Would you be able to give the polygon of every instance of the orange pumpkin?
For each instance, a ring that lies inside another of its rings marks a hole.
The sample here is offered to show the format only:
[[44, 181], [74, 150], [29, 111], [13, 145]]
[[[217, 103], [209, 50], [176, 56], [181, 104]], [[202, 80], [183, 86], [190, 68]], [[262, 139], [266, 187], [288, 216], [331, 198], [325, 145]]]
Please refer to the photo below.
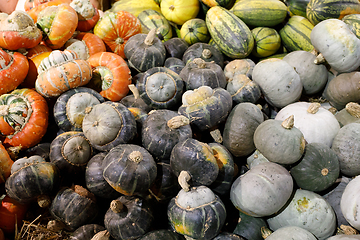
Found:
[[[33, 4], [36, 5], [29, 10], [25, 10], [34, 21], [35, 23], [37, 22], [38, 14], [43, 10], [49, 6], [54, 6], [59, 5], [65, 3], [70, 4], [72, 0], [54, 0], [50, 1], [45, 1], [42, 3], [39, 2], [39, 4]], [[34, 1], [32, 0], [27, 0], [30, 1]]]
[[4, 232], [0, 227], [0, 240], [5, 240], [5, 237]]
[[41, 4], [48, 2], [50, 0], [26, 0], [24, 4], [24, 10], [27, 11], [28, 11], [36, 7]]
[[28, 205], [22, 204], [11, 198], [7, 195], [5, 195], [1, 202], [0, 209], [0, 227], [4, 232], [5, 233], [10, 234], [14, 234], [15, 232], [15, 227], [17, 224], [17, 229], [20, 231], [22, 224], [22, 222], [28, 209]]
[[99, 19], [100, 17], [99, 12], [97, 8], [93, 6], [90, 0], [73, 0], [70, 4], [71, 8], [72, 6], [78, 14], [78, 23], [77, 30], [80, 31], [86, 32], [91, 30], [95, 25]]
[[28, 72], [29, 68], [29, 63], [25, 56], [18, 52], [14, 52], [13, 54], [9, 54], [0, 48], [0, 95], [11, 91], [18, 87], [22, 83], [26, 76]]
[[6, 148], [11, 147], [19, 147], [22, 149], [26, 149], [35, 145], [40, 142], [40, 141], [47, 131], [49, 113], [48, 112], [48, 106], [46, 100], [38, 93], [34, 90], [25, 88], [20, 89], [16, 89], [10, 93], [1, 95], [0, 98], [0, 135], [6, 136], [3, 144]]
[[80, 32], [76, 37], [69, 40], [65, 45], [66, 49], [75, 51], [78, 54], [79, 58], [87, 60], [90, 56], [96, 53], [100, 52], [104, 52], [106, 51], [106, 47], [104, 43], [99, 37], [92, 33], [88, 32]]
[[120, 100], [128, 94], [129, 90], [128, 84], [131, 84], [131, 72], [127, 64], [123, 58], [116, 54], [111, 52], [100, 52], [93, 55], [87, 60], [92, 68], [93, 74], [93, 82], [95, 82], [95, 85], [101, 85], [102, 89], [101, 89], [100, 93], [103, 97], [115, 102]]
[[45, 9], [40, 12], [37, 18], [37, 24], [42, 31], [46, 34], [45, 42], [47, 46], [53, 49], [59, 49], [71, 38], [75, 31], [77, 27], [78, 23], [78, 16], [76, 11], [68, 4], [64, 3], [64, 4], [46, 7]]
[[132, 14], [128, 12], [121, 10], [117, 12], [106, 12], [95, 25], [93, 30], [94, 34], [101, 38], [104, 42], [106, 46], [108, 51], [113, 52], [125, 59], [124, 48], [127, 41], [131, 36], [141, 33], [142, 29], [141, 24], [139, 19]]
[[11, 173], [11, 168], [13, 164], [14, 163], [4, 146], [0, 143], [0, 183], [4, 183]]
[[92, 70], [89, 64], [86, 60], [79, 59], [77, 55], [74, 51], [68, 50], [61, 51], [59, 50], [53, 50], [47, 58], [43, 59], [38, 68], [38, 76], [36, 80], [35, 85], [36, 91], [45, 97], [49, 98], [58, 96], [62, 93], [70, 89], [85, 85], [91, 80], [92, 76]]

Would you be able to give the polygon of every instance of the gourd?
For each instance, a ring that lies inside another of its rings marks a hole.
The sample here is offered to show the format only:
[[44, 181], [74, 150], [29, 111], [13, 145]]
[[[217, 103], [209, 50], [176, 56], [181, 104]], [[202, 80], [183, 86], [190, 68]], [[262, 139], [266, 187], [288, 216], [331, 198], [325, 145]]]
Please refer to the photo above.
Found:
[[334, 234], [336, 227], [336, 218], [335, 213], [331, 206], [323, 197], [318, 194], [311, 191], [300, 189], [296, 189], [294, 195], [289, 199], [290, 201], [286, 207], [276, 215], [271, 217], [267, 219], [270, 229], [274, 231], [282, 227], [287, 226], [295, 226], [303, 228], [311, 232], [317, 238], [321, 240], [326, 239]]
[[303, 87], [299, 74], [295, 70], [292, 66], [285, 61], [280, 59], [274, 58], [263, 60], [257, 63], [254, 67], [252, 75], [252, 80], [256, 82], [260, 87], [266, 101], [273, 106], [279, 108], [285, 107], [286, 105], [290, 104], [299, 100], [302, 93]]
[[248, 158], [247, 156], [246, 162], [246, 166], [250, 169], [257, 165], [262, 163], [265, 162], [269, 162], [269, 161], [262, 153], [261, 154], [257, 148]]
[[255, 45], [253, 49], [251, 54], [256, 57], [267, 57], [272, 55], [276, 53], [279, 49], [281, 45], [281, 38], [279, 34], [276, 29], [268, 27], [256, 27], [251, 30], [252, 33], [255, 41]]
[[293, 180], [290, 174], [286, 168], [274, 162], [266, 162], [255, 166], [237, 178], [232, 184], [230, 191], [230, 199], [233, 205], [240, 211], [248, 215], [256, 217], [263, 217], [272, 215], [280, 211], [291, 197], [293, 190]]
[[133, 144], [120, 144], [110, 150], [103, 160], [102, 165], [104, 179], [117, 191], [127, 196], [143, 194], [146, 193], [156, 178], [157, 172], [156, 164], [151, 154], [143, 147]]
[[100, 15], [98, 9], [89, 1], [91, 0], [74, 0], [76, 1], [71, 1], [70, 5], [77, 13], [78, 17], [78, 21], [76, 30], [83, 32], [87, 32], [93, 29], [93, 28], [97, 22], [100, 18]]
[[151, 240], [155, 239], [162, 240], [181, 240], [185, 239], [183, 236], [183, 235], [177, 233], [171, 230], [167, 229], [160, 229], [156, 230], [153, 230], [143, 235], [142, 237], [138, 238], [138, 240]]
[[205, 20], [204, 20], [200, 18], [193, 18], [188, 20], [181, 25], [180, 34], [181, 38], [183, 39], [190, 45], [201, 42], [207, 43], [210, 39], [210, 35], [207, 28]]
[[316, 240], [317, 238], [309, 231], [301, 227], [295, 226], [285, 226], [278, 229], [273, 232], [268, 236], [267, 235], [265, 239], [270, 240], [281, 240], [279, 239], [288, 240]]
[[6, 179], [10, 176], [11, 172], [11, 168], [14, 162], [11, 158], [5, 147], [0, 142], [0, 183], [5, 183]]
[[290, 116], [290, 115], [294, 115], [294, 126], [302, 132], [307, 143], [319, 142], [327, 145], [331, 147], [334, 138], [340, 128], [340, 126], [334, 115], [329, 111], [320, 105], [320, 103], [313, 103], [301, 101], [299, 102], [293, 103], [286, 106], [279, 111], [275, 117], [275, 120], [284, 120]]
[[150, 0], [124, 0], [120, 1], [117, 1], [113, 3], [111, 9], [110, 7], [109, 11], [116, 12], [123, 10], [129, 12], [135, 16], [137, 17], [143, 10], [151, 9], [156, 11], [161, 12], [160, 8], [156, 1]]
[[215, 47], [207, 43], [199, 42], [193, 44], [186, 49], [182, 56], [182, 61], [186, 64], [197, 58], [201, 58], [203, 60], [207, 62], [211, 62], [213, 61], [217, 64], [222, 68], [224, 67], [224, 57], [222, 53]]
[[262, 112], [259, 107], [252, 103], [239, 103], [233, 107], [229, 115], [226, 120], [224, 127], [223, 134], [223, 145], [236, 157], [246, 156], [253, 152], [256, 148], [254, 144], [253, 136], [255, 131], [260, 124], [264, 121], [264, 117]]
[[228, 80], [226, 87], [226, 90], [231, 94], [233, 101], [234, 104], [238, 104], [244, 102], [256, 103], [262, 96], [262, 93], [260, 88], [259, 85], [244, 74], [238, 74]]
[[359, 121], [360, 114], [359, 116], [360, 105], [358, 103], [352, 102], [348, 102], [343, 109], [337, 112], [336, 112], [335, 116], [337, 120], [338, 120], [341, 127], [342, 127], [350, 123], [356, 122], [360, 122]]
[[200, 186], [192, 188], [187, 191], [183, 189], [179, 191], [176, 197], [171, 199], [168, 205], [167, 215], [172, 229], [181, 234], [192, 239], [211, 239], [217, 235], [218, 235], [225, 222], [226, 216], [226, 209], [224, 204], [221, 199], [206, 186]]
[[249, 58], [244, 58], [246, 59], [236, 59], [232, 60], [225, 65], [224, 70], [225, 75], [228, 81], [233, 78], [237, 75], [245, 75], [251, 79], [252, 79], [252, 75], [253, 69], [255, 65], [255, 62]]
[[239, 217], [238, 222], [233, 231], [234, 233], [239, 235], [247, 239], [248, 240], [263, 240], [262, 234], [261, 231], [262, 228], [266, 228], [268, 227], [267, 223], [265, 219], [261, 217], [256, 217], [250, 216], [240, 211], [239, 212]]
[[38, 16], [40, 12], [49, 6], [56, 6], [65, 3], [69, 4], [72, 2], [69, 0], [59, 0], [47, 1], [47, 0], [39, 4], [34, 4], [37, 6], [33, 6], [30, 10], [26, 10], [26, 11], [29, 15], [34, 21], [35, 24], [37, 21]]
[[301, 16], [306, 17], [306, 10], [307, 4], [308, 4], [310, 0], [290, 0], [286, 2], [288, 8], [289, 14], [290, 16], [297, 15]]
[[344, 16], [342, 19], [349, 27], [352, 32], [358, 37], [360, 36], [359, 29], [360, 31], [359, 24], [359, 20], [360, 14], [358, 13], [352, 13], [354, 14], [349, 14]]
[[184, 24], [187, 20], [195, 18], [199, 12], [200, 8], [200, 4], [199, 1], [195, 0], [182, 1], [168, 0], [162, 0], [160, 4], [160, 7], [161, 11], [165, 17], [168, 21], [173, 22], [178, 25], [180, 25]]
[[99, 52], [104, 52], [106, 51], [106, 47], [102, 39], [101, 39], [96, 35], [90, 32], [81, 32], [75, 36], [67, 41], [64, 45], [64, 48], [76, 52], [80, 59], [84, 59], [85, 60], [89, 59], [89, 57]]
[[178, 74], [180, 74], [181, 70], [185, 67], [185, 64], [181, 59], [173, 57], [167, 57], [164, 63], [164, 67], [166, 67]]
[[149, 32], [153, 27], [154, 29], [155, 27], [157, 36], [163, 41], [167, 41], [173, 37], [173, 32], [172, 27], [169, 22], [164, 16], [161, 12], [151, 9], [147, 9], [141, 12], [140, 12], [138, 16], [137, 17], [140, 21], [142, 25], [143, 29], [142, 32], [144, 33]]
[[157, 160], [166, 160], [170, 159], [171, 152], [174, 146], [179, 142], [192, 137], [192, 131], [189, 120], [184, 116], [179, 114], [175, 111], [170, 110], [166, 109], [152, 111], [143, 123], [142, 128], [141, 134], [142, 146], [146, 148]]
[[306, 142], [303, 133], [298, 129], [294, 125], [294, 115], [292, 115], [283, 121], [272, 119], [268, 119], [261, 123], [255, 130], [253, 137], [253, 141], [256, 148], [260, 152], [266, 157], [269, 161], [281, 164], [292, 164], [298, 161], [302, 156], [304, 152]]

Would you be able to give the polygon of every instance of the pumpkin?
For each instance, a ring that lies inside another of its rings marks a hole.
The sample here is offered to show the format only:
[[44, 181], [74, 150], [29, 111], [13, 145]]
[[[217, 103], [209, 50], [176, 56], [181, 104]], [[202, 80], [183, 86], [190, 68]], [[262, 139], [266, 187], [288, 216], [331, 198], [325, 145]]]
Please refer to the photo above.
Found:
[[246, 156], [252, 153], [255, 149], [254, 141], [253, 139], [255, 131], [260, 124], [264, 121], [264, 117], [262, 112], [259, 107], [252, 103], [239, 103], [233, 107], [229, 115], [226, 120], [224, 127], [223, 134], [223, 145], [236, 157]]
[[246, 162], [246, 166], [250, 169], [259, 164], [265, 162], [269, 162], [269, 160], [264, 156], [263, 155], [257, 148], [248, 158], [247, 156]]
[[267, 223], [265, 219], [261, 217], [256, 217], [250, 216], [240, 211], [238, 211], [239, 216], [238, 221], [233, 231], [234, 233], [243, 237], [247, 239], [248, 240], [263, 240], [262, 234], [261, 231], [262, 228], [266, 228], [268, 227]]
[[246, 59], [234, 59], [227, 63], [224, 68], [224, 72], [227, 79], [229, 81], [235, 77], [237, 75], [245, 75], [250, 79], [252, 79], [252, 74], [255, 63], [252, 59], [248, 58], [244, 58]]
[[92, 29], [100, 18], [100, 15], [98, 9], [94, 6], [92, 4], [89, 0], [75, 0], [71, 1], [70, 6], [77, 12], [78, 16], [78, 21], [77, 25], [76, 30], [83, 32], [86, 32], [92, 30]]
[[155, 161], [151, 154], [143, 147], [133, 144], [120, 144], [110, 150], [103, 160], [102, 165], [104, 179], [117, 191], [125, 195], [131, 196], [132, 195], [137, 195], [145, 193], [150, 187], [156, 178], [157, 170]]
[[359, 192], [359, 181], [360, 179], [357, 175], [355, 178], [351, 179], [351, 180], [346, 186], [342, 194], [340, 202], [340, 207], [344, 217], [351, 226], [360, 231], [360, 227], [358, 215], [358, 207], [359, 197], [357, 193]]
[[[313, 29], [310, 36], [311, 42], [314, 47], [321, 55], [316, 58], [321, 61], [322, 56], [326, 61], [333, 69], [339, 73], [351, 72], [357, 69], [360, 65], [360, 39], [357, 38], [355, 34], [351, 31], [346, 23], [338, 19], [326, 19], [317, 24]], [[331, 26], [331, 31], [329, 31], [329, 26]]]
[[67, 41], [64, 46], [66, 50], [71, 50], [75, 52], [76, 52], [80, 59], [84, 59], [85, 60], [89, 59], [89, 57], [99, 52], [106, 52], [106, 47], [103, 41], [96, 35], [90, 32], [79, 32], [81, 33], [77, 34], [75, 38], [72, 38]]
[[285, 226], [278, 229], [273, 232], [268, 236], [266, 236], [266, 239], [271, 240], [277, 240], [281, 239], [286, 240], [316, 240], [317, 238], [309, 231], [301, 227], [297, 226]]
[[157, 230], [153, 230], [143, 235], [142, 237], [138, 238], [138, 240], [151, 240], [155, 239], [162, 240], [181, 240], [185, 239], [182, 235], [168, 229], [159, 229]]
[[354, 122], [359, 122], [359, 117], [360, 117], [359, 113], [360, 109], [360, 105], [358, 103], [352, 102], [348, 102], [343, 109], [337, 112], [336, 112], [335, 116], [337, 120], [338, 120], [341, 127], [345, 126], [347, 124]]
[[83, 240], [88, 238], [91, 239], [97, 233], [105, 230], [105, 227], [101, 225], [93, 223], [89, 224], [86, 224], [81, 226], [71, 233], [71, 239], [74, 240]]
[[174, 57], [182, 59], [182, 56], [189, 46], [189, 45], [184, 39], [177, 37], [172, 37], [172, 38], [164, 42], [164, 46], [168, 55], [172, 57]]
[[91, 65], [93, 76], [92, 81], [96, 85], [100, 85], [100, 95], [107, 99], [115, 102], [120, 100], [128, 94], [129, 90], [128, 85], [131, 84], [131, 73], [129, 68], [124, 59], [118, 55], [114, 53], [110, 52], [99, 52], [87, 58], [87, 62]]
[[29, 15], [34, 21], [35, 24], [37, 21], [38, 16], [40, 12], [49, 6], [56, 6], [65, 3], [70, 4], [71, 2], [71, 0], [55, 0], [49, 1], [45, 0], [44, 2], [35, 4], [30, 10], [26, 10], [26, 11]]
[[109, 11], [116, 12], [123, 10], [128, 12], [132, 14], [137, 17], [142, 11], [150, 9], [160, 12], [161, 12], [160, 7], [154, 0], [123, 0], [121, 1], [115, 1], [112, 5]]
[[230, 197], [231, 201], [236, 208], [248, 215], [256, 217], [263, 217], [272, 215], [280, 211], [290, 198], [293, 191], [293, 180], [290, 174], [286, 168], [274, 162], [268, 162], [266, 163], [262, 163], [253, 167], [244, 174], [240, 175], [232, 184], [230, 191]]
[[71, 187], [64, 187], [57, 192], [50, 206], [49, 211], [52, 217], [56, 220], [60, 221], [65, 225], [65, 229], [72, 231], [74, 231], [81, 226], [90, 223], [95, 219], [98, 214], [99, 210], [96, 200], [95, 196], [91, 193], [85, 188], [80, 185], [75, 185]]
[[5, 147], [1, 144], [0, 145], [0, 183], [4, 183], [11, 173], [11, 168], [14, 162], [11, 158]]
[[351, 235], [341, 234], [339, 235], [335, 235], [328, 238], [327, 240], [349, 240], [358, 239], [360, 236], [359, 234]]
[[207, 62], [211, 62], [213, 61], [217, 64], [222, 68], [224, 67], [224, 57], [220, 50], [219, 50], [215, 47], [207, 43], [199, 42], [193, 44], [186, 49], [182, 56], [182, 59], [186, 64], [197, 58], [201, 58], [203, 60]]
[[206, 43], [209, 41], [210, 37], [205, 21], [205, 20], [198, 18], [193, 18], [188, 20], [181, 25], [180, 34], [181, 38], [183, 39], [190, 45], [200, 42], [202, 42]]
[[35, 85], [36, 91], [40, 93], [43, 96], [49, 98], [58, 96], [62, 93], [66, 91], [77, 87], [86, 85], [90, 81], [92, 77], [92, 73], [91, 68], [89, 64], [86, 60], [79, 59], [77, 55], [74, 51], [68, 50], [60, 51], [62, 50], [55, 50], [50, 53], [50, 55], [42, 60], [38, 68], [38, 76], [36, 80]]
[[46, 100], [38, 93], [34, 90], [25, 88], [13, 90], [11, 93], [1, 95], [0, 100], [1, 113], [0, 114], [0, 131], [2, 135], [7, 136], [3, 142], [4, 146], [9, 147], [20, 147], [20, 149], [27, 149], [39, 143], [47, 130], [49, 114], [48, 111], [48, 106]]
[[55, 122], [59, 128], [65, 131], [82, 131], [82, 122], [88, 108], [101, 103], [105, 101], [103, 97], [99, 93], [94, 90], [90, 88], [84, 87], [80, 87], [71, 89], [63, 93], [56, 99], [53, 110]]
[[[142, 110], [146, 113], [149, 113], [152, 109], [149, 105], [144, 102], [144, 101], [140, 96], [138, 88], [133, 84], [131, 84], [128, 86], [132, 94], [129, 94], [120, 100], [120, 104], [121, 103], [128, 108], [138, 108]], [[143, 76], [143, 73], [140, 74]], [[139, 79], [141, 78], [140, 76]]]
[[254, 67], [252, 76], [252, 80], [256, 82], [260, 87], [265, 98], [268, 103], [277, 108], [281, 108], [291, 103], [295, 102], [299, 100], [302, 93], [303, 87], [299, 75], [292, 66], [285, 61], [280, 59], [274, 58], [263, 60], [257, 63]]
[[29, 206], [30, 205], [21, 203], [14, 199], [9, 196], [9, 195], [6, 194], [1, 197], [0, 212], [0, 228], [3, 232], [3, 233], [11, 235], [15, 233], [16, 226], [18, 229], [22, 227], [22, 223], [29, 208]]
[[141, 78], [137, 81], [136, 86], [139, 92], [139, 95], [144, 101], [147, 105], [154, 109], [176, 109], [181, 102], [181, 98], [184, 91], [184, 83], [182, 78], [178, 74], [171, 70], [165, 67], [152, 67], [145, 71]]
[[121, 10], [116, 12], [112, 12], [108, 11], [102, 16], [96, 24], [93, 29], [93, 33], [103, 40], [108, 51], [113, 52], [118, 55], [125, 59], [124, 49], [125, 45], [130, 37], [139, 33], [141, 33], [141, 24], [138, 18], [129, 12]]
[[326, 145], [322, 143], [310, 143], [306, 145], [305, 150], [304, 156], [301, 158], [300, 162], [290, 168], [290, 173], [294, 179], [299, 188], [311, 191], [319, 192], [327, 189], [333, 185], [339, 176], [340, 172], [339, 160], [335, 152]]
[[262, 96], [262, 93], [260, 88], [259, 85], [244, 74], [239, 74], [235, 75], [227, 81], [226, 90], [231, 94], [233, 101], [234, 105], [244, 102], [256, 103]]
[[89, 108], [83, 119], [82, 128], [86, 138], [90, 141], [91, 145], [96, 149], [102, 151], [107, 151], [119, 144], [127, 143], [135, 137], [136, 131], [136, 124], [134, 115], [123, 104], [116, 102], [108, 101], [104, 102], [93, 106], [94, 107]]
[[21, 48], [30, 48], [34, 47], [40, 43], [42, 39], [42, 33], [40, 29], [36, 26], [32, 18], [27, 14], [19, 10], [15, 10], [9, 15], [3, 13], [0, 17], [0, 47], [5, 49], [12, 50], [17, 50]]
[[167, 215], [172, 229], [181, 234], [194, 239], [211, 239], [219, 234], [221, 229], [225, 223], [226, 215], [226, 209], [224, 204], [221, 199], [206, 186], [200, 186], [191, 188], [187, 191], [183, 189], [179, 191], [176, 197], [171, 199], [168, 205]]
[[39, 27], [46, 35], [45, 41], [46, 45], [53, 49], [60, 49], [65, 43], [65, 42], [71, 38], [77, 27], [78, 23], [78, 16], [76, 11], [68, 4], [63, 4], [50, 6], [39, 12], [36, 23]]
[[[114, 239], [137, 239], [142, 236], [146, 233], [150, 231], [150, 228], [154, 220], [153, 211], [150, 204], [147, 200], [140, 197], [132, 196], [122, 196], [118, 198], [111, 201], [110, 205], [104, 216], [104, 225]], [[120, 228], [119, 226], [124, 226]]]
[[0, 48], [0, 86], [1, 84], [0, 91], [0, 95], [7, 93], [15, 89], [23, 82], [27, 75], [29, 70], [29, 63], [24, 55], [18, 52], [14, 52], [13, 54], [5, 52], [4, 50]]
[[181, 59], [173, 57], [167, 57], [164, 63], [164, 67], [166, 67], [178, 74], [180, 74], [181, 70], [185, 67], [185, 64]]
[[152, 28], [156, 28], [156, 33], [159, 38], [163, 41], [167, 41], [173, 37], [173, 32], [172, 27], [168, 21], [163, 15], [161, 12], [151, 9], [147, 9], [141, 12], [140, 12], [138, 16], [137, 16], [141, 23], [143, 28], [142, 32], [144, 33], [149, 32]]
[[300, 102], [293, 103], [286, 106], [279, 111], [275, 117], [275, 120], [284, 120], [290, 116], [290, 115], [294, 115], [294, 126], [302, 132], [307, 143], [319, 142], [331, 147], [334, 138], [340, 128], [340, 126], [334, 115], [329, 111], [318, 103], [313, 103], [300, 101]]
[[174, 22], [175, 24], [182, 25], [188, 20], [195, 18], [199, 12], [200, 8], [199, 0], [161, 0], [160, 7], [162, 13], [167, 20], [171, 22]]
[[326, 239], [334, 234], [336, 227], [336, 218], [335, 213], [330, 204], [320, 195], [311, 191], [300, 189], [296, 189], [294, 195], [290, 198], [290, 202], [284, 209], [274, 216], [267, 219], [270, 229], [274, 231], [282, 227], [289, 226], [295, 226], [303, 228], [314, 234], [317, 239], [322, 240]]

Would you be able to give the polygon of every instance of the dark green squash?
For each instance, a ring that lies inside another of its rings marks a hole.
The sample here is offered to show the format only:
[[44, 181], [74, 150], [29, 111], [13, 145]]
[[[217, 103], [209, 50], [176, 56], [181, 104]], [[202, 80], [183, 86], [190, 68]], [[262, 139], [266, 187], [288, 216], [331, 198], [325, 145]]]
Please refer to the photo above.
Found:
[[175, 72], [176, 72], [178, 75], [185, 66], [185, 63], [179, 58], [172, 57], [168, 57], [165, 61], [164, 63], [164, 67], [166, 67]]
[[211, 62], [213, 61], [217, 64], [222, 68], [224, 67], [224, 57], [221, 51], [219, 50], [215, 47], [207, 43], [195, 43], [187, 48], [182, 57], [183, 62], [186, 64], [190, 62], [196, 58], [200, 58], [207, 62]]
[[125, 195], [137, 195], [145, 193], [150, 187], [156, 178], [157, 172], [156, 164], [151, 154], [144, 148], [138, 145], [130, 144], [120, 144], [110, 150], [103, 160], [102, 165], [104, 179], [117, 191]]
[[[126, 107], [129, 108], [137, 108], [141, 109], [145, 112], [147, 113], [151, 111], [152, 110], [151, 106], [150, 106], [144, 102], [144, 101], [140, 96], [139, 92], [135, 85], [136, 84], [131, 84], [128, 86], [132, 94], [130, 94], [121, 99], [120, 102], [122, 104]], [[136, 81], [142, 77], [144, 73], [141, 73], [138, 77]]]
[[93, 223], [89, 223], [91, 224], [86, 224], [81, 226], [71, 233], [70, 239], [73, 240], [85, 240], [90, 239], [97, 233], [101, 231], [105, 230], [105, 227], [101, 225]]
[[244, 74], [238, 74], [233, 77], [234, 78], [228, 79], [228, 82], [226, 86], [226, 90], [231, 94], [234, 104], [235, 105], [242, 102], [248, 102], [255, 103], [261, 98], [262, 94], [259, 85]]
[[136, 240], [185, 240], [185, 238], [183, 236], [183, 235], [177, 233], [171, 230], [167, 229], [160, 229], [156, 230], [153, 230], [147, 233], [141, 237]]
[[178, 74], [171, 70], [165, 67], [153, 67], [145, 71], [144, 75], [137, 81], [136, 86], [138, 88], [140, 96], [144, 101], [148, 105], [154, 109], [161, 109], [168, 108], [166, 109], [176, 108], [181, 101], [181, 97], [183, 93], [184, 89], [184, 82]]
[[298, 186], [303, 189], [318, 192], [322, 191], [328, 188], [334, 184], [340, 173], [339, 161], [337, 156], [335, 152], [326, 145], [322, 143], [308, 143], [305, 148], [305, 153], [298, 164], [290, 168], [290, 173]]
[[166, 49], [167, 55], [171, 57], [175, 57], [181, 59], [182, 59], [184, 53], [187, 49], [189, 46], [189, 44], [183, 39], [178, 37], [174, 37], [168, 40], [169, 41], [164, 42], [164, 45]]
[[140, 197], [130, 196], [122, 196], [110, 202], [110, 206], [105, 214], [104, 219], [104, 223], [105, 227], [109, 232], [111, 236], [115, 239], [136, 239], [143, 236], [145, 233], [149, 232], [154, 219], [153, 215], [153, 211], [148, 201]]
[[261, 228], [266, 227], [268, 227], [267, 223], [265, 219], [261, 217], [256, 217], [250, 216], [240, 211], [239, 212], [239, 219], [237, 224], [233, 232], [247, 239], [248, 240], [263, 240], [263, 238], [261, 232]]
[[221, 232], [221, 233], [211, 240], [244, 240], [246, 239], [234, 233], [225, 232]]
[[142, 146], [150, 152], [156, 160], [166, 160], [170, 159], [171, 152], [175, 144], [188, 138], [192, 138], [192, 130], [190, 126], [190, 121], [185, 117], [179, 114], [175, 111], [170, 110], [166, 109], [160, 110], [155, 110], [151, 112], [143, 123], [141, 135], [142, 142]]

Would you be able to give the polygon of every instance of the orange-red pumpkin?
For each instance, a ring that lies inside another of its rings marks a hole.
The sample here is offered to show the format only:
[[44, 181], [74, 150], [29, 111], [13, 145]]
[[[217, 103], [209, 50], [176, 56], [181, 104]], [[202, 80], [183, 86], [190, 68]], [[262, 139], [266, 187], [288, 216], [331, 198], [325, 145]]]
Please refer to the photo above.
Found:
[[14, 162], [13, 161], [7, 151], [5, 147], [0, 143], [0, 183], [4, 183], [11, 173], [11, 168]]
[[[30, 10], [25, 10], [34, 21], [36, 24], [37, 20], [38, 14], [47, 7], [50, 6], [54, 6], [59, 5], [65, 3], [70, 4], [72, 0], [51, 0], [53, 1], [44, 0], [44, 2], [41, 1], [41, 0], [38, 2], [37, 0], [34, 2], [34, 6], [29, 9]], [[34, 0], [28, 0], [30, 2]]]
[[19, 231], [20, 231], [22, 224], [22, 220], [23, 220], [28, 209], [28, 205], [22, 204], [11, 198], [7, 195], [5, 195], [1, 202], [0, 209], [0, 227], [4, 232], [5, 233], [10, 234], [14, 234], [15, 230], [15, 226], [17, 225], [18, 232]]
[[100, 16], [98, 9], [89, 1], [91, 0], [73, 0], [70, 4], [70, 6], [74, 8], [78, 15], [78, 23], [77, 30], [85, 32], [89, 31], [94, 27], [98, 20], [99, 20]]

